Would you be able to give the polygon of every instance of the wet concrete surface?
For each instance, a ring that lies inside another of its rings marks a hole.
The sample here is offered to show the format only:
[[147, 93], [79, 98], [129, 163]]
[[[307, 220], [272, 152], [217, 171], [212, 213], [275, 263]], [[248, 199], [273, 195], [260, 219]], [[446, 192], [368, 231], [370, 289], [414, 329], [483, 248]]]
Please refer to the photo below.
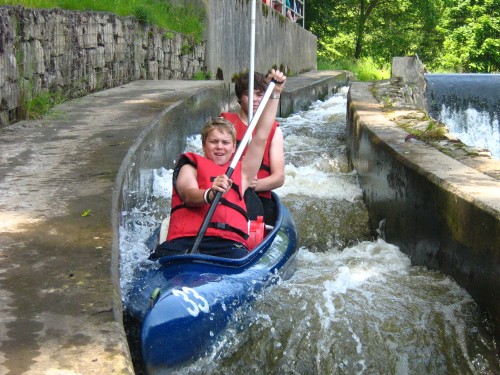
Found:
[[[133, 370], [125, 335], [113, 303], [119, 297], [116, 282], [112, 280], [112, 198], [117, 174], [128, 151], [143, 130], [176, 103], [199, 92], [223, 84], [215, 81], [138, 81], [61, 104], [42, 120], [20, 122], [0, 129], [0, 374], [132, 374]], [[313, 85], [325, 79], [325, 72], [310, 72], [304, 77], [289, 77], [290, 90]]]

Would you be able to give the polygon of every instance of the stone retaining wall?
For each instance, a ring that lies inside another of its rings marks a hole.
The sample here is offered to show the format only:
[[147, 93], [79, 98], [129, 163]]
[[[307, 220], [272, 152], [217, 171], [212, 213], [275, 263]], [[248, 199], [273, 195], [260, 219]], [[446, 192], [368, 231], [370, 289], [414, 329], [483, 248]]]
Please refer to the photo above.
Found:
[[143, 26], [133, 17], [122, 18], [111, 13], [99, 12], [74, 12], [57, 9], [33, 9], [7, 6], [0, 8], [0, 127], [16, 121], [28, 111], [27, 102], [38, 96], [43, 100], [43, 93], [60, 93], [62, 99], [72, 98], [140, 79], [190, 79], [198, 71], [204, 70], [205, 50], [204, 42], [196, 45], [191, 38], [171, 31], [166, 32], [151, 26]]

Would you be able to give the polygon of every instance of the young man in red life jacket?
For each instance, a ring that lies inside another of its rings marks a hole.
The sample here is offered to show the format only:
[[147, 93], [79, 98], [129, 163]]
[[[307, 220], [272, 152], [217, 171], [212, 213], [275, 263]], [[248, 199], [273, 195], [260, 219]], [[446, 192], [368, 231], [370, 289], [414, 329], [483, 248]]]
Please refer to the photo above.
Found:
[[[283, 135], [278, 123], [275, 120], [269, 135], [261, 165], [256, 177], [250, 186], [258, 195], [262, 203], [264, 210], [264, 220], [266, 224], [274, 226], [276, 219], [276, 210], [275, 203], [271, 197], [271, 190], [281, 187], [283, 185], [285, 177], [284, 170], [285, 163], [284, 158], [284, 144]], [[235, 86], [235, 92], [241, 109], [237, 113], [227, 112], [221, 113], [221, 116], [230, 121], [235, 127], [237, 134], [237, 142], [239, 143], [243, 137], [248, 126], [249, 100], [249, 74], [243, 74], [237, 80]], [[267, 79], [263, 74], [256, 72], [254, 76], [253, 113], [256, 110], [267, 88]]]
[[[231, 258], [241, 258], [247, 254], [248, 222], [243, 192], [253, 184], [261, 163], [269, 134], [273, 126], [279, 102], [271, 99], [267, 103], [258, 122], [250, 144], [247, 148], [245, 157], [238, 162], [230, 180], [225, 174], [236, 149], [236, 132], [233, 125], [225, 119], [220, 118], [207, 122], [202, 131], [202, 145], [205, 156], [192, 153], [183, 154], [174, 169], [172, 205], [169, 229], [166, 241], [159, 245], [150, 258], [156, 259], [162, 256], [181, 254], [192, 248], [204, 219], [217, 192], [222, 192], [222, 197], [212, 217], [204, 237], [198, 249], [200, 253]], [[277, 83], [272, 93], [279, 97], [287, 77], [279, 71], [272, 70], [269, 79], [275, 79]]]

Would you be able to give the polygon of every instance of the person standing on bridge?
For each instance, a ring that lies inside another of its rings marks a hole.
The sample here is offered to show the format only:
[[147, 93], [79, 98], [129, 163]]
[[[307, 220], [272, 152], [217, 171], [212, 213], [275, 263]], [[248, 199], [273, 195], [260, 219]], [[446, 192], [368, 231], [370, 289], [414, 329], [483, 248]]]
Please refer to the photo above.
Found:
[[[271, 190], [281, 187], [284, 183], [285, 175], [284, 168], [285, 164], [284, 157], [284, 142], [283, 135], [278, 122], [274, 121], [273, 126], [269, 134], [263, 158], [258, 173], [250, 186], [258, 195], [262, 203], [264, 210], [264, 220], [266, 224], [274, 226], [276, 219], [276, 207], [271, 195]], [[231, 122], [235, 127], [237, 134], [237, 142], [239, 143], [242, 139], [248, 126], [249, 100], [249, 74], [246, 73], [239, 76], [235, 84], [235, 92], [240, 108], [239, 112], [224, 112], [219, 115]], [[257, 109], [267, 88], [267, 81], [266, 76], [261, 73], [254, 72], [253, 113]], [[279, 100], [278, 96], [270, 97]]]

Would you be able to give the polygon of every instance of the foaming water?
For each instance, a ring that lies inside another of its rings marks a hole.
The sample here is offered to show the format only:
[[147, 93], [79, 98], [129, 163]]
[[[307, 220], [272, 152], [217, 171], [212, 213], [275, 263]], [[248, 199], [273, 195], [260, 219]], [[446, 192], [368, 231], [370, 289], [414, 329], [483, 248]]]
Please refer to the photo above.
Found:
[[127, 306], [127, 297], [131, 286], [134, 281], [133, 277], [136, 269], [145, 265], [150, 266], [154, 263], [147, 260], [151, 252], [146, 245], [147, 240], [170, 208], [170, 201], [172, 193], [172, 178], [173, 170], [169, 170], [161, 168], [153, 171], [153, 180], [151, 197], [153, 197], [140, 207], [136, 207], [129, 211], [123, 211], [121, 214], [124, 223], [120, 228], [119, 232], [120, 240], [120, 284], [124, 306]]
[[494, 158], [500, 159], [500, 128], [498, 114], [491, 114], [485, 111], [479, 111], [473, 108], [469, 108], [465, 110], [455, 110], [443, 105], [440, 115], [440, 120], [449, 127], [451, 134], [455, 135], [463, 142], [468, 145], [486, 149], [489, 150]]
[[483, 318], [477, 306], [466, 292], [442, 274], [411, 266], [409, 259], [394, 246], [379, 240], [372, 242], [365, 241], [341, 251], [330, 250], [324, 253], [313, 253], [304, 248], [300, 249], [297, 271], [291, 279], [282, 282], [261, 294], [250, 311], [241, 312], [218, 342], [218, 346], [205, 358], [185, 368], [185, 373], [195, 373], [202, 370], [212, 374], [272, 373], [289, 374], [466, 374], [495, 374], [500, 369], [491, 337], [491, 333], [484, 328]]
[[[286, 374], [500, 374], [500, 362], [489, 323], [470, 296], [451, 279], [439, 273], [411, 265], [409, 258], [395, 246], [380, 240], [371, 239], [368, 228], [368, 218], [355, 172], [348, 170], [345, 141], [346, 89], [328, 100], [314, 103], [310, 109], [280, 121], [285, 138], [286, 164], [284, 186], [276, 191], [291, 212], [297, 224], [301, 246], [297, 258], [297, 270], [289, 280], [282, 280], [258, 295], [254, 304], [239, 311], [213, 347], [199, 360], [175, 371], [179, 374], [246, 374], [251, 373]], [[122, 247], [122, 287], [127, 288], [134, 268], [145, 262], [148, 255], [143, 243], [158, 222], [158, 212], [166, 209], [171, 192], [171, 171], [154, 171], [155, 186], [158, 202], [124, 214], [127, 224], [121, 229]], [[188, 139], [188, 150], [200, 152], [200, 138]]]

